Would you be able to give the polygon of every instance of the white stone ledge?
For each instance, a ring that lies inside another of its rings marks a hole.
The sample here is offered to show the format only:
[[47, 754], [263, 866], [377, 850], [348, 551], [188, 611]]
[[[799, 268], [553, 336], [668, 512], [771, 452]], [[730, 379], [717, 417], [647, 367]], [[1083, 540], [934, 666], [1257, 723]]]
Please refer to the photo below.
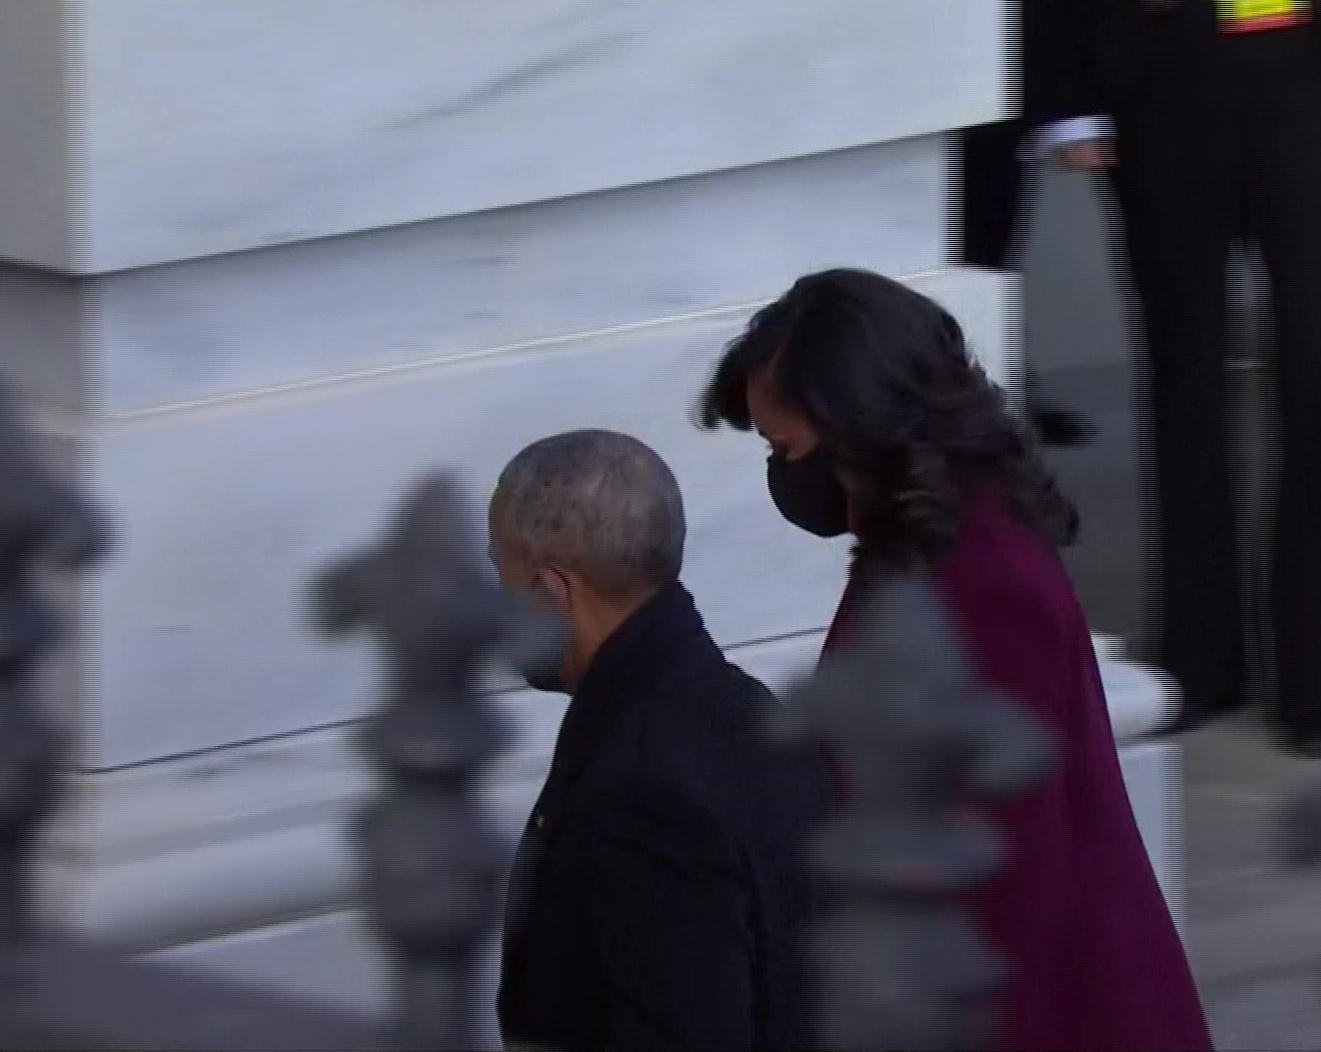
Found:
[[[389, 508], [419, 474], [440, 464], [463, 475], [466, 490], [481, 502], [505, 462], [529, 441], [588, 425], [626, 431], [653, 447], [673, 469], [684, 494], [689, 526], [686, 578], [717, 641], [728, 647], [826, 624], [836, 605], [847, 567], [847, 540], [815, 544], [777, 515], [765, 491], [764, 445], [753, 434], [706, 435], [694, 423], [692, 409], [721, 347], [746, 320], [746, 309], [587, 339], [580, 338], [421, 368], [353, 375], [235, 400], [224, 399], [102, 423], [83, 452], [96, 459], [99, 490], [111, 500], [125, 543], [87, 590], [83, 611], [88, 629], [88, 766], [104, 770], [357, 719], [375, 681], [368, 647], [329, 647], [306, 632], [304, 601], [307, 571], [376, 535]], [[1013, 387], [1018, 364], [1004, 327], [1016, 284], [952, 267], [907, 277], [908, 284], [942, 302], [959, 318], [990, 376]], [[769, 564], [776, 566], [775, 581], [762, 580]]]
[[[104, 417], [400, 365], [471, 355], [531, 341], [579, 336], [762, 300], [778, 294], [803, 272], [846, 263], [888, 274], [917, 274], [943, 265], [951, 168], [948, 136], [937, 135], [607, 192], [119, 273], [77, 283], [24, 268], [0, 266], [0, 346], [4, 347], [7, 380], [19, 386], [26, 401]], [[92, 310], [96, 325], [78, 324]]]
[[[352, 898], [354, 873], [344, 834], [347, 818], [372, 789], [370, 774], [350, 744], [351, 728], [341, 728], [84, 778], [78, 788], [77, 803], [51, 837], [46, 886], [49, 907], [78, 930], [131, 947], [155, 948], [238, 932], [341, 906]], [[519, 728], [518, 740], [489, 774], [486, 793], [494, 823], [507, 837], [515, 837], [544, 779], [565, 701], [525, 690], [500, 696]], [[1166, 713], [1171, 694], [1159, 675], [1106, 658], [1102, 664], [1116, 737], [1123, 750], [1154, 729]], [[814, 664], [824, 632], [814, 631], [731, 649], [729, 657], [780, 690]]]
[[[70, 207], [80, 235], [71, 254], [61, 226], [20, 244], [85, 272], [105, 272], [559, 198], [912, 137], [995, 119], [1006, 111], [1001, 0], [717, 0], [680, 6], [669, 0], [599, 3], [594, 0], [447, 0], [440, 4], [406, 0], [316, 0], [317, 17], [309, 20], [302, 0], [99, 0], [71, 5], [78, 49], [39, 57], [78, 81], [78, 113], [60, 108], [59, 78], [37, 78], [41, 102], [13, 120], [19, 147], [49, 140], [51, 108], [62, 109], [81, 192]], [[56, 153], [42, 169], [20, 171], [12, 209], [0, 208], [0, 237], [28, 225], [6, 214], [39, 197], [44, 183], [64, 176]], [[10, 16], [0, 26], [22, 29], [34, 46], [47, 39]], [[0, 12], [46, 5], [52, 0], [5, 0]]]

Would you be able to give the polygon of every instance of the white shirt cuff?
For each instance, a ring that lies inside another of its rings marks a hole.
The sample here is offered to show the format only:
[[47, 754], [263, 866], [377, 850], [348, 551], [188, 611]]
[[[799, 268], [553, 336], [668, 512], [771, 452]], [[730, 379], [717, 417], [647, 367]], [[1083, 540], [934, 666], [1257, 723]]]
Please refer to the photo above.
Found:
[[1113, 137], [1113, 123], [1106, 117], [1090, 116], [1069, 119], [1043, 125], [1031, 135], [1025, 145], [1028, 160], [1039, 160], [1058, 148], [1100, 138]]

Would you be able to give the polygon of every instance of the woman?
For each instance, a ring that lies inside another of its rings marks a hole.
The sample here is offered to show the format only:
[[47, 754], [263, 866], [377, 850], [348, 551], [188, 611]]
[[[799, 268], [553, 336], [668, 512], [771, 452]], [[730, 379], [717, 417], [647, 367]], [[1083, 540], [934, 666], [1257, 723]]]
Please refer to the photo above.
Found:
[[802, 278], [781, 299], [760, 311], [727, 350], [703, 399], [703, 424], [757, 430], [770, 444], [767, 486], [783, 517], [819, 537], [853, 534], [857, 542], [848, 587], [825, 648], [848, 638], [857, 596], [888, 573], [915, 571], [931, 573], [982, 676], [1030, 710], [1054, 735], [1063, 758], [1047, 786], [995, 812], [1013, 854], [1004, 874], [972, 904], [986, 932], [1012, 965], [1012, 979], [1001, 1007], [997, 1047], [1020, 1050], [1121, 1049], [1209, 1050], [1210, 1038], [1184, 952], [1136, 826], [1123, 782], [1089, 629], [1057, 551], [1077, 534], [1077, 513], [1057, 489], [1030, 436], [968, 352], [958, 323], [936, 304], [899, 283], [863, 271], [834, 270]]

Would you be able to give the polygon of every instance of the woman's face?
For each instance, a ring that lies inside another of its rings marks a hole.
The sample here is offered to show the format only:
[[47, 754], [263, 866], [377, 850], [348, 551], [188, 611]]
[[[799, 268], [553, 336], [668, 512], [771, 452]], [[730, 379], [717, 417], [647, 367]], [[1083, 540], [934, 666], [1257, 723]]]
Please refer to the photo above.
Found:
[[747, 391], [748, 408], [755, 429], [771, 446], [773, 453], [791, 462], [799, 460], [811, 453], [818, 444], [819, 438], [811, 423], [801, 414], [780, 404], [773, 389], [770, 368], [756, 375], [749, 381]]
[[820, 450], [820, 437], [810, 421], [801, 414], [785, 406], [775, 396], [768, 369], [749, 380], [747, 392], [749, 412], [756, 430], [770, 444], [772, 456], [768, 459], [767, 474], [768, 489], [777, 508], [787, 521], [819, 537], [833, 537], [845, 532], [856, 532], [856, 505], [839, 480], [829, 458], [816, 455]]

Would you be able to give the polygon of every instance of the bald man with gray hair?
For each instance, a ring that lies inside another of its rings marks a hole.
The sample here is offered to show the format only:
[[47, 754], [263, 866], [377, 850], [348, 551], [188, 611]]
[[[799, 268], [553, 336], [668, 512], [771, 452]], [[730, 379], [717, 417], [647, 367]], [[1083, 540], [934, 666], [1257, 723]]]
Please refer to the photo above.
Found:
[[656, 453], [633, 437], [590, 429], [548, 437], [524, 449], [504, 468], [489, 507], [490, 551], [504, 586], [558, 616], [565, 627], [564, 649], [551, 668], [526, 671], [532, 687], [571, 695], [547, 780], [520, 841], [508, 894], [499, 1004], [505, 1042], [545, 1048], [706, 1049], [807, 1047], [814, 1039], [799, 937], [817, 905], [801, 860], [805, 838], [827, 819], [832, 803], [829, 771], [817, 750], [791, 750], [770, 744], [765, 724], [776, 701], [763, 685], [724, 659], [680, 580], [686, 531], [682, 497], [674, 474]]
[[564, 668], [529, 674], [529, 682], [540, 690], [568, 692], [603, 639], [658, 590], [678, 579], [682, 566], [686, 527], [681, 491], [671, 470], [654, 451], [634, 438], [610, 431], [582, 430], [554, 436], [529, 445], [510, 462], [500, 476], [490, 509], [491, 554], [503, 580], [566, 618], [573, 630]]

